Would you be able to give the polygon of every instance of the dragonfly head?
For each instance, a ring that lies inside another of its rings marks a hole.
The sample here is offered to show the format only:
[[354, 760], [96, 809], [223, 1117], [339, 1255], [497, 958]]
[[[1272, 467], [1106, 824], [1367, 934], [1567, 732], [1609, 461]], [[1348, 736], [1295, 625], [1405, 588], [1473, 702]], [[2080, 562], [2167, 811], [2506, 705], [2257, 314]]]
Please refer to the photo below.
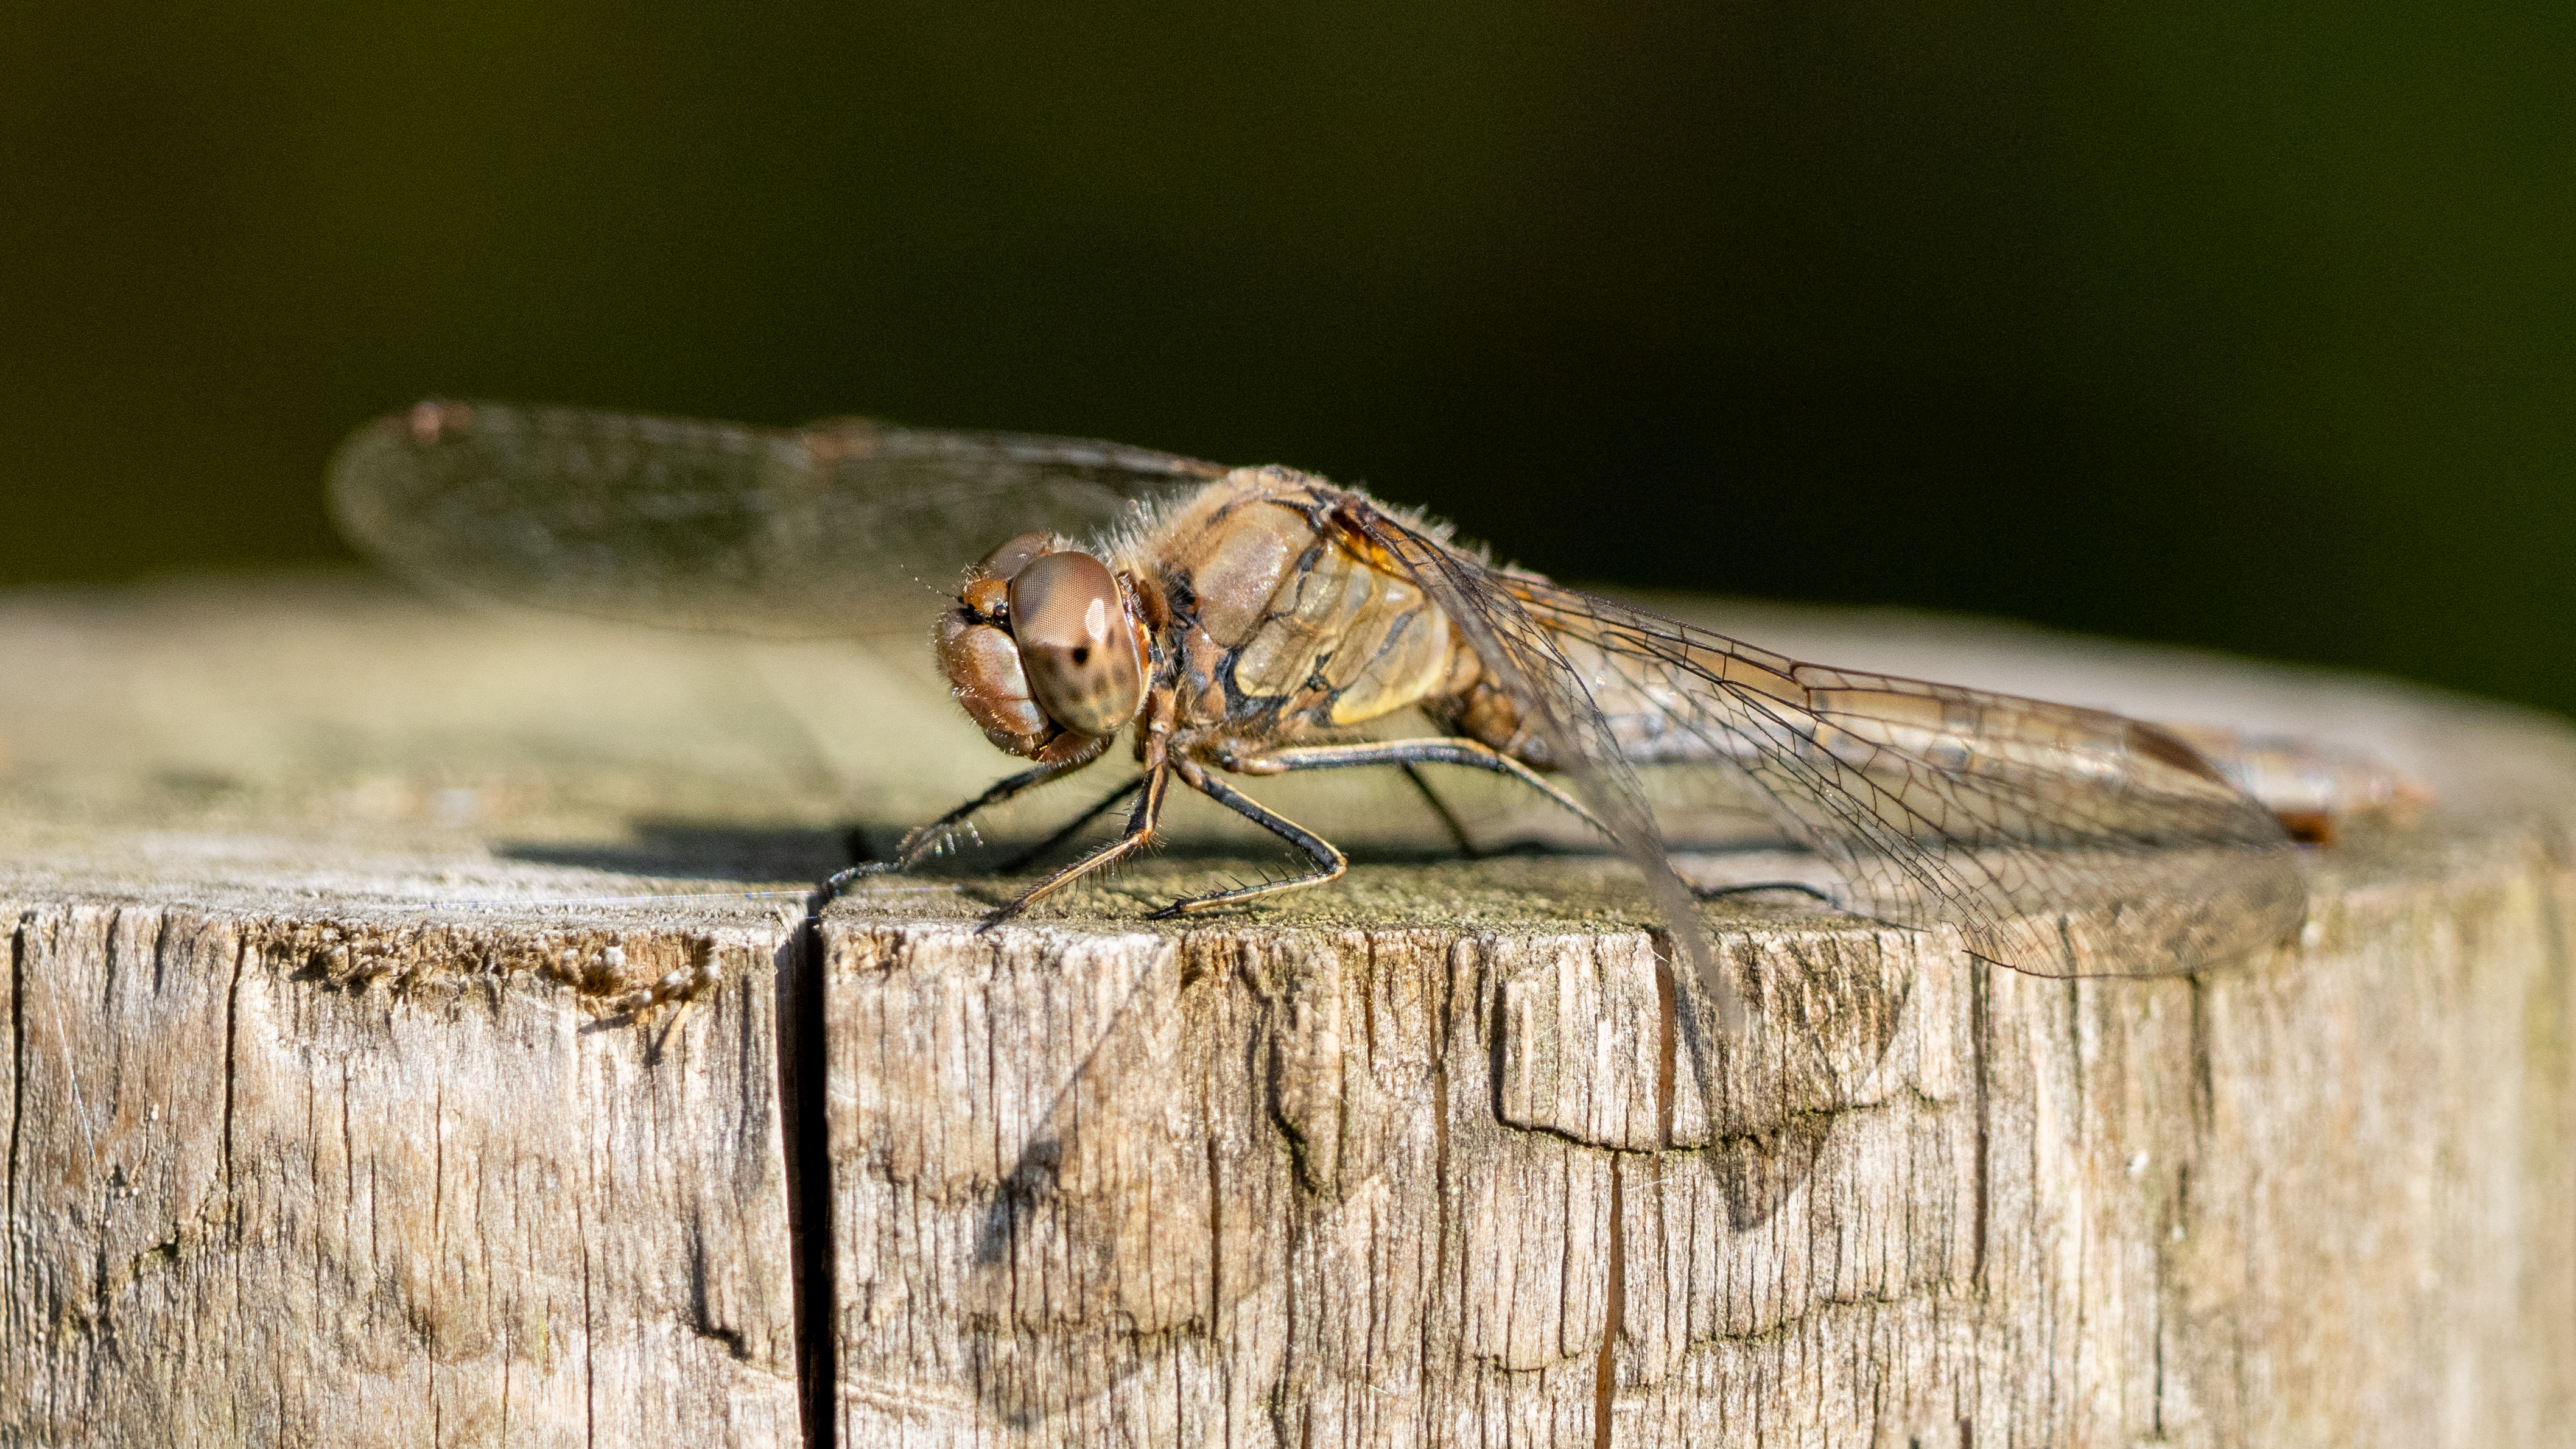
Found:
[[1135, 718], [1144, 699], [1147, 650], [1133, 590], [1099, 560], [1052, 534], [1023, 534], [1002, 544], [977, 565], [960, 591], [959, 606], [942, 619], [938, 643], [940, 662], [959, 701], [997, 747], [1032, 758], [1116, 734]]

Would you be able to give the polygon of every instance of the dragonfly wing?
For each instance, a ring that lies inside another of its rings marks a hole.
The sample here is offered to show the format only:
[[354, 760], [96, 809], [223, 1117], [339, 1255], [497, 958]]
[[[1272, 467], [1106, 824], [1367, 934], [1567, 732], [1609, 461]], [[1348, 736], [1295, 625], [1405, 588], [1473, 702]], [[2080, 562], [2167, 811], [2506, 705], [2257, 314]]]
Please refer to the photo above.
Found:
[[393, 570], [439, 592], [483, 595], [601, 617], [783, 637], [835, 637], [921, 627], [966, 565], [1012, 534], [1045, 529], [1079, 537], [1124, 519], [1136, 505], [1190, 490], [1225, 470], [1171, 454], [1072, 439], [907, 428], [855, 419], [782, 429], [555, 408], [431, 401], [361, 428], [330, 465], [330, 498], [344, 533]]
[[1629, 605], [1509, 574], [1492, 574], [1487, 592], [1504, 594], [1580, 676], [1623, 756], [1636, 762], [1696, 763], [1740, 776], [1791, 833], [1831, 862], [1846, 880], [1850, 909], [1894, 924], [1956, 927], [1973, 953], [2014, 969], [2045, 976], [2177, 974], [2232, 959], [2287, 936], [2305, 916], [2305, 889], [2289, 839], [2271, 814], [2171, 732], [2108, 712], [1802, 662]]
[[1518, 703], [1523, 723], [1543, 741], [1553, 767], [1638, 868], [1723, 1029], [1733, 1033], [1742, 1023], [1743, 1008], [1731, 981], [1720, 968], [1698, 915], [1696, 898], [1668, 859], [1647, 795], [1584, 676], [1561, 646], [1565, 638], [1519, 595], [1498, 585], [1502, 575], [1444, 540], [1355, 497], [1345, 502], [1338, 519], [1359, 542], [1412, 578], [1467, 638], [1489, 676]]

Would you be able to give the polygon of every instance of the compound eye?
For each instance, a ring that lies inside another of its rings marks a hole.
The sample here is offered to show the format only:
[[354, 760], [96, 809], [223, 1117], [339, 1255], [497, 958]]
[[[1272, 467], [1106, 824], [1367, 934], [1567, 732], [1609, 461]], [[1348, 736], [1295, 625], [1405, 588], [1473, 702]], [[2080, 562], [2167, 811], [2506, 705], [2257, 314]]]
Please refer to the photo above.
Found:
[[982, 576], [1008, 583], [1035, 559], [1060, 549], [1064, 543], [1058, 536], [1045, 532], [1031, 532], [1012, 537], [993, 549], [978, 565], [978, 571]]
[[1010, 579], [1010, 624], [1031, 695], [1051, 719], [1066, 729], [1092, 736], [1111, 736], [1133, 719], [1143, 699], [1144, 674], [1116, 579], [1104, 565], [1085, 553], [1059, 550], [1029, 560]]

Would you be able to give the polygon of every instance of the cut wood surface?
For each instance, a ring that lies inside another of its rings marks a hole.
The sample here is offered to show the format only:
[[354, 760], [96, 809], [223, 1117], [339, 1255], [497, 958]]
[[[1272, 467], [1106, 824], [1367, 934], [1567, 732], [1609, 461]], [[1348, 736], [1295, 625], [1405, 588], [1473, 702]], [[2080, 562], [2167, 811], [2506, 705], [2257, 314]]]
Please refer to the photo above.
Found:
[[973, 930], [995, 888], [959, 869], [861, 895], [804, 933], [792, 890], [1004, 772], [912, 654], [653, 634], [568, 619], [454, 612], [356, 579], [265, 579], [0, 597], [0, 908], [12, 924], [0, 1088], [7, 1181], [0, 1279], [0, 1443], [1126, 1445], [2548, 1444], [2576, 1439], [2575, 732], [2533, 714], [2392, 685], [1956, 621], [1666, 600], [1695, 618], [1803, 656], [2366, 749], [2433, 788], [2434, 811], [2308, 852], [2308, 928], [2257, 959], [2166, 981], [2045, 981], [1977, 964], [1949, 941], [1757, 897], [1707, 910], [1756, 1024], [1724, 1038], [1665, 966], [1644, 897], [1599, 856], [1449, 859], [1353, 795], [1315, 792], [1291, 813], [1360, 850], [1345, 882], [1257, 912], [1166, 927], [1141, 909], [1269, 857], [1207, 815], [1183, 816], [1180, 847], [1007, 929]]

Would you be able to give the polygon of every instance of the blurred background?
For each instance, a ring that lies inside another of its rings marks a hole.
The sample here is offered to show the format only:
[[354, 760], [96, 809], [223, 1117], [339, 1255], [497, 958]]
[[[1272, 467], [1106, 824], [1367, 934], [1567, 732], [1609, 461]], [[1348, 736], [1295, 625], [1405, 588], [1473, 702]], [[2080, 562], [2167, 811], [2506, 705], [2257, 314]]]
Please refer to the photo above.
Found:
[[426, 394], [563, 402], [786, 423], [832, 413], [1109, 437], [1233, 462], [1290, 461], [1434, 510], [1523, 563], [1575, 580], [1988, 612], [2103, 633], [2380, 670], [2576, 712], [2576, 426], [2576, 10], [2536, 4], [1900, 3], [1179, 5], [410, 1], [358, 5], [109, 3], [13, 13], [0, 49], [0, 584], [349, 563], [318, 502], [323, 460], [353, 424]]

